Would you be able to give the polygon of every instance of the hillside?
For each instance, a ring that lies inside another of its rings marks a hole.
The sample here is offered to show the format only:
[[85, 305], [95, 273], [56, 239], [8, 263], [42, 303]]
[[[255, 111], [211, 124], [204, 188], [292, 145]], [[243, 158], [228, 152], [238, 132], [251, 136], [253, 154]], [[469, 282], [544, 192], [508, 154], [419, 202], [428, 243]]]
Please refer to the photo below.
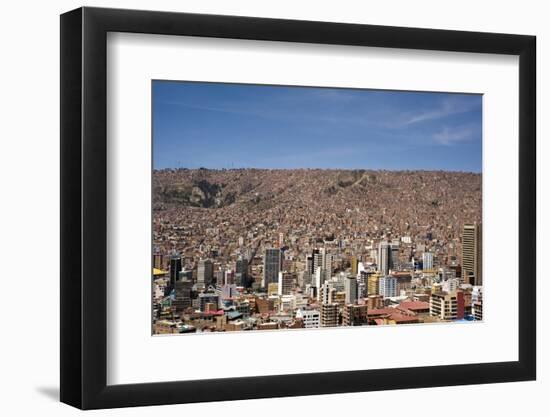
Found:
[[[462, 224], [481, 220], [481, 174], [456, 172], [424, 171], [320, 170], [273, 170], [251, 169], [216, 170], [202, 169], [156, 170], [153, 174], [153, 205], [156, 237], [155, 243], [162, 246], [185, 247], [203, 244], [218, 248], [223, 247], [234, 251], [234, 242], [240, 236], [246, 236], [253, 232], [250, 238], [271, 241], [280, 233], [293, 237], [296, 245], [303, 239], [318, 239], [333, 235], [339, 238], [351, 239], [357, 234], [372, 238], [410, 236], [417, 240], [424, 239], [430, 233], [433, 239], [439, 239], [443, 245], [453, 244], [456, 251]], [[174, 226], [181, 232], [169, 234]]]

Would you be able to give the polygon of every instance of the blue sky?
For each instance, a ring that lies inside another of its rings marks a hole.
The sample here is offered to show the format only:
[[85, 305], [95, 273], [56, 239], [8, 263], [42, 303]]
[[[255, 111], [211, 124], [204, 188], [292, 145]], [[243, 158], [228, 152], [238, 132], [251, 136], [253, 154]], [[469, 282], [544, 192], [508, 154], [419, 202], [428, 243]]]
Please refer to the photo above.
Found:
[[154, 168], [277, 168], [282, 169], [303, 168], [374, 169], [402, 170], [413, 169], [482, 172], [482, 95], [350, 89], [268, 86], [213, 83], [153, 81], [153, 150]]

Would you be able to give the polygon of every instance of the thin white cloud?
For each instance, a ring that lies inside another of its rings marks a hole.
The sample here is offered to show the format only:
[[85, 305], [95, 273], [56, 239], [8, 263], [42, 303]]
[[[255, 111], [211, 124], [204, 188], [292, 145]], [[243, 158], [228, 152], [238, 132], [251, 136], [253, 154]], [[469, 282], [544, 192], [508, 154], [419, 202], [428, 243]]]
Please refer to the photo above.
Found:
[[448, 146], [473, 140], [476, 136], [476, 130], [470, 127], [460, 128], [455, 128], [451, 129], [445, 126], [442, 130], [432, 135], [432, 137], [437, 144]]
[[473, 109], [478, 105], [476, 101], [472, 100], [463, 100], [453, 97], [449, 97], [442, 101], [440, 106], [438, 108], [422, 111], [415, 114], [409, 115], [406, 117], [402, 124], [406, 126], [409, 125], [421, 122], [439, 119], [458, 114], [467, 112]]

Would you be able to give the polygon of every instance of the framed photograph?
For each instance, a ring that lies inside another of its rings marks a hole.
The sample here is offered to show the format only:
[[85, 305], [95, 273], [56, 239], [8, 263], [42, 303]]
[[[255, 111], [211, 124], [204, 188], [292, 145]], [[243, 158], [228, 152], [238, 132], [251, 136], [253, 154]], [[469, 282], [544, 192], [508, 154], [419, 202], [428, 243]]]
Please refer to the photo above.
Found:
[[61, 15], [61, 402], [89, 409], [534, 380], [536, 375], [536, 251], [535, 40], [534, 36], [84, 7]]

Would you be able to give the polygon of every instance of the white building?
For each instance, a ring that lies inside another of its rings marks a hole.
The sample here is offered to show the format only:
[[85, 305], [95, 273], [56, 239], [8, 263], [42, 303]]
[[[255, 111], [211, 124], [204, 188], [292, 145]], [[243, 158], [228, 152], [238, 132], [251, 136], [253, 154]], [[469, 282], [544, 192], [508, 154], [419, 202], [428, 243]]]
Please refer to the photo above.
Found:
[[282, 312], [292, 311], [295, 304], [295, 300], [294, 296], [290, 295], [285, 295], [280, 298], [280, 311]]
[[445, 292], [454, 292], [459, 288], [460, 284], [460, 280], [457, 278], [452, 278], [447, 280], [442, 283], [442, 290]]
[[472, 303], [475, 302], [482, 301], [482, 296], [483, 288], [480, 286], [474, 286], [472, 289]]
[[358, 296], [358, 288], [357, 279], [353, 276], [349, 276], [344, 279], [345, 294], [345, 303], [348, 304], [355, 304], [357, 300]]
[[237, 297], [238, 293], [236, 284], [224, 284], [219, 291], [219, 294], [222, 299], [231, 299]]
[[317, 310], [313, 310], [299, 309], [296, 313], [296, 318], [302, 319], [304, 324], [304, 328], [320, 328], [320, 312]]
[[379, 295], [381, 295], [385, 298], [396, 297], [397, 295], [397, 278], [389, 276], [379, 278]]
[[429, 252], [424, 252], [422, 256], [423, 264], [423, 269], [424, 271], [429, 270], [433, 270], [434, 262], [433, 263], [434, 258], [433, 257], [433, 253]]
[[358, 275], [359, 277], [360, 273], [366, 270], [365, 266], [363, 262], [358, 262], [357, 273], [358, 271]]
[[293, 303], [292, 308], [294, 310], [306, 307], [308, 304], [308, 297], [302, 294], [294, 294], [292, 295], [293, 299]]

